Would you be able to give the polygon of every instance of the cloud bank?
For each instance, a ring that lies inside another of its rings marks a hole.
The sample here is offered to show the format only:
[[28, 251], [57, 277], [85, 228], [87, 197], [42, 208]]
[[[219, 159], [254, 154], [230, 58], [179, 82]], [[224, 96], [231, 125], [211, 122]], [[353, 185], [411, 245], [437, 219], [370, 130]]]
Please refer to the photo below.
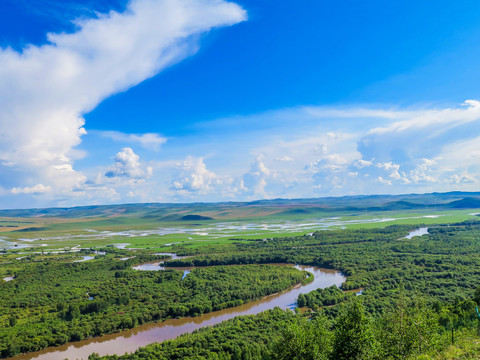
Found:
[[[287, 157], [297, 160], [293, 164], [280, 166], [283, 170], [282, 180], [292, 179], [291, 183], [296, 182], [297, 194], [308, 196], [301, 188], [310, 189], [310, 197], [314, 188], [316, 196], [383, 193], [395, 193], [462, 190], [475, 190], [480, 178], [480, 165], [477, 160], [480, 153], [480, 101], [468, 100], [461, 106], [453, 108], [393, 110], [361, 108], [346, 108], [332, 109], [308, 107], [297, 109], [298, 118], [307, 119], [304, 126], [310, 130], [294, 136], [286, 134], [269, 145], [257, 148], [256, 151], [267, 156], [264, 161], [275, 170], [275, 161]], [[265, 184], [265, 190], [271, 188], [274, 184]], [[303, 127], [296, 123], [297, 128]]]
[[[157, 134], [124, 134], [119, 132], [95, 133], [100, 139], [111, 138], [115, 146], [122, 142], [130, 145], [111, 153], [113, 164], [93, 167], [87, 174], [89, 180], [65, 195], [69, 204], [150, 201], [224, 201], [282, 197], [286, 198], [388, 193], [403, 193], [460, 190], [477, 190], [480, 177], [480, 107], [477, 101], [469, 101], [461, 106], [437, 109], [425, 108], [402, 110], [392, 110], [364, 108], [348, 108], [328, 109], [305, 107], [241, 118], [240, 126], [261, 120], [265, 131], [231, 129], [220, 125], [221, 132], [216, 134], [216, 141], [205, 141], [204, 134], [213, 134], [214, 130], [208, 129], [185, 138], [168, 140]], [[49, 197], [55, 190], [50, 183], [36, 178], [34, 183], [21, 186], [2, 186], [0, 194], [11, 196]], [[231, 124], [230, 119], [217, 120], [224, 122]], [[163, 147], [159, 153], [156, 146]]]
[[457, 107], [392, 109], [378, 107], [342, 107], [334, 108], [312, 107], [300, 107], [269, 112], [242, 117], [220, 119], [203, 124], [205, 133], [221, 130], [217, 138], [228, 140], [216, 144], [217, 157], [211, 155], [205, 165], [222, 181], [201, 194], [197, 191], [195, 198], [201, 200], [217, 200], [220, 193], [222, 199], [248, 200], [261, 198], [282, 197], [287, 198], [389, 193], [404, 193], [461, 190], [477, 192], [480, 174], [480, 102], [469, 100]]

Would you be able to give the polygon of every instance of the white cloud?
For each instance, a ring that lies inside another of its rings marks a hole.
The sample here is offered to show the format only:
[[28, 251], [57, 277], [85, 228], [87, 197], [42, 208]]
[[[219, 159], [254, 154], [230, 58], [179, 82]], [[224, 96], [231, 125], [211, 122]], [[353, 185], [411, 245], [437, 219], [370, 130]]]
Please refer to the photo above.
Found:
[[11, 189], [11, 193], [15, 195], [20, 194], [32, 194], [36, 195], [46, 193], [51, 191], [51, 187], [50, 186], [46, 186], [42, 184], [38, 184], [32, 187], [26, 187], [22, 188], [16, 187]]
[[[355, 136], [350, 133], [337, 131], [333, 132], [320, 129], [314, 129], [316, 131], [310, 130], [305, 134], [297, 134], [293, 137], [289, 134], [279, 139], [267, 140], [268, 145], [257, 148], [252, 151], [257, 157], [262, 156], [267, 164], [271, 167], [275, 167], [275, 172], [282, 175], [278, 177], [297, 182], [304, 176], [305, 165], [309, 166], [323, 160], [331, 164], [333, 163], [344, 164], [359, 158], [360, 154], [356, 150]], [[270, 163], [270, 160], [276, 160], [276, 163]]]
[[362, 159], [358, 159], [360, 160], [356, 160], [353, 165], [357, 168], [359, 169], [363, 169], [361, 168], [372, 166], [373, 162], [374, 159], [370, 160], [370, 161]]
[[409, 177], [407, 180], [415, 183], [428, 182], [433, 183], [438, 180], [432, 175], [433, 171], [437, 164], [437, 160], [423, 158], [418, 160], [417, 161], [417, 166], [409, 173]]
[[282, 156], [284, 157], [278, 157], [274, 159], [277, 161], [286, 162], [290, 162], [295, 160], [289, 156]]
[[469, 174], [463, 174], [457, 175], [459, 174], [455, 174], [453, 175], [446, 181], [454, 184], [477, 183], [478, 181], [475, 177]]
[[134, 153], [131, 148], [123, 148], [120, 152], [116, 154], [115, 159], [115, 163], [104, 175], [109, 178], [113, 178], [122, 177], [132, 179], [144, 179], [152, 175], [152, 168], [148, 167], [144, 168], [140, 163], [138, 155]]
[[222, 183], [220, 179], [212, 172], [207, 169], [202, 157], [195, 158], [197, 157], [188, 156], [183, 162], [177, 164], [177, 173], [171, 183], [170, 189], [182, 196], [203, 195], [207, 194], [216, 190], [218, 185]]
[[[357, 140], [360, 157], [351, 167], [351, 171], [357, 171], [373, 180], [378, 184], [392, 185], [396, 192], [420, 191], [445, 191], [449, 189], [449, 184], [473, 184], [471, 175], [461, 175], [472, 173], [479, 173], [480, 169], [475, 158], [475, 153], [479, 150], [478, 141], [478, 131], [480, 127], [480, 102], [470, 100], [465, 102], [463, 107], [438, 109], [421, 109], [414, 112], [399, 112], [398, 116], [389, 116], [387, 125], [364, 129], [364, 134]], [[375, 192], [379, 190], [364, 180], [363, 189], [370, 189]]]
[[306, 166], [306, 170], [310, 172], [314, 182], [314, 186], [321, 194], [328, 194], [332, 193], [335, 194], [343, 189], [349, 177], [349, 173], [356, 174], [353, 172], [349, 171], [349, 164], [352, 163], [340, 154], [333, 153], [325, 156], [319, 160]]
[[[0, 167], [5, 171], [18, 170], [20, 184], [32, 178], [49, 186], [57, 192], [68, 194], [71, 190], [81, 187], [86, 180], [84, 175], [75, 171], [73, 165], [75, 154], [73, 148], [81, 143], [81, 137], [85, 134], [83, 114], [91, 110], [104, 99], [114, 94], [127, 89], [156, 74], [166, 67], [196, 52], [198, 48], [198, 35], [216, 27], [232, 25], [246, 19], [246, 13], [238, 5], [220, 0], [132, 0], [124, 13], [111, 12], [107, 14], [99, 14], [98, 18], [77, 20], [77, 31], [73, 33], [48, 34], [48, 44], [40, 46], [27, 46], [21, 53], [9, 48], [0, 50]], [[160, 146], [162, 140], [158, 135], [149, 134], [141, 136], [133, 135], [128, 138], [145, 146], [154, 148]]]
[[[437, 191], [448, 190], [448, 184], [473, 184], [476, 179], [475, 174], [480, 174], [480, 164], [475, 160], [480, 151], [477, 134], [480, 129], [480, 102], [468, 100], [463, 107], [438, 109], [422, 109], [405, 111], [353, 108], [348, 109], [306, 108], [308, 112], [320, 119], [327, 118], [335, 124], [330, 130], [324, 125], [326, 135], [333, 139], [339, 131], [352, 134], [349, 138], [345, 137], [327, 147], [324, 154], [314, 161], [309, 160], [307, 155], [295, 157], [310, 163], [305, 168], [313, 180], [313, 186], [321, 195], [342, 195], [350, 193], [377, 193], [383, 190], [380, 186], [388, 186], [383, 191], [394, 192], [425, 191]], [[361, 119], [364, 118], [375, 118], [370, 127], [363, 122], [344, 121], [340, 119]], [[352, 143], [356, 145], [356, 151], [351, 150]], [[297, 170], [296, 177], [302, 173]], [[303, 179], [308, 175], [302, 174]], [[308, 185], [304, 182], [302, 186]]]
[[[152, 158], [150, 152], [142, 153], [142, 163], [135, 153], [123, 150], [109, 170], [110, 179], [105, 176], [107, 169], [103, 167], [99, 177], [94, 179], [98, 169], [85, 171], [91, 180], [72, 187], [77, 190], [69, 197], [77, 201], [106, 199], [118, 201], [173, 201], [194, 199], [204, 201], [237, 200], [278, 197], [303, 197], [360, 194], [421, 192], [457, 190], [475, 190], [478, 186], [480, 167], [478, 160], [480, 152], [480, 111], [476, 102], [469, 102], [466, 107], [399, 111], [389, 110], [331, 109], [327, 112], [317, 111], [308, 122], [305, 108], [287, 109], [284, 114], [273, 112], [255, 115], [250, 118], [240, 117], [247, 124], [252, 124], [254, 120], [269, 121], [266, 131], [255, 134], [248, 129], [244, 132], [214, 129], [218, 142], [206, 142], [201, 130], [193, 136], [172, 139], [162, 157]], [[46, 177], [31, 177], [36, 181], [18, 185], [12, 182], [2, 186], [7, 189], [18, 188], [19, 193], [37, 183], [52, 187], [42, 198], [49, 196], [55, 189], [51, 182], [45, 182], [62, 171], [62, 177], [72, 176], [71, 184], [79, 174], [73, 170], [70, 152], [69, 161], [57, 163], [45, 170]], [[163, 145], [165, 138], [158, 134], [126, 134], [118, 132], [101, 133], [114, 140], [154, 149]], [[5, 169], [18, 169], [18, 163], [4, 159], [3, 174], [0, 166], [0, 178], [6, 179]], [[203, 158], [186, 154], [208, 154], [208, 168]], [[300, 115], [293, 131], [291, 125], [297, 111]], [[277, 129], [275, 122], [277, 114], [283, 122]], [[147, 165], [155, 167], [155, 174], [150, 175]], [[327, 116], [326, 121], [322, 121], [322, 116]], [[369, 120], [375, 115], [375, 121]]]
[[249, 171], [242, 177], [240, 189], [245, 193], [250, 196], [262, 198], [267, 197], [267, 192], [266, 194], [265, 188], [267, 185], [267, 179], [273, 175], [270, 169], [267, 168], [260, 158], [257, 158], [255, 162], [251, 164]]
[[480, 119], [480, 107], [478, 101], [466, 101], [464, 108], [447, 108], [439, 110], [419, 110], [414, 114], [384, 126], [376, 127], [369, 130], [358, 142], [358, 149], [364, 159], [374, 157], [381, 162], [393, 161], [402, 164], [408, 170], [413, 169], [415, 160], [422, 158], [431, 158], [437, 156], [441, 152], [443, 147], [460, 140], [466, 140], [477, 136]]
[[375, 165], [379, 168], [384, 169], [387, 173], [388, 171], [388, 176], [393, 179], [398, 180], [402, 178], [398, 171], [399, 171], [400, 167], [401, 166], [397, 164], [393, 164], [392, 162], [388, 162], [384, 163], [378, 163]]
[[[480, 102], [475, 100], [466, 100], [464, 103], [465, 108], [460, 108], [454, 109], [450, 108], [439, 110], [431, 110], [419, 111], [415, 113], [409, 113], [408, 119], [396, 122], [386, 127], [380, 127], [370, 130], [370, 134], [377, 134], [379, 135], [394, 132], [404, 132], [413, 129], [420, 129], [432, 126], [437, 127], [441, 125], [440, 131], [446, 131], [452, 126], [457, 126], [463, 123], [466, 123], [478, 120], [480, 116]], [[423, 134], [427, 137], [432, 134]]]
[[[477, 136], [471, 139], [462, 139], [446, 145], [442, 149], [438, 156], [439, 160], [444, 168], [454, 169], [460, 167], [465, 170], [476, 172], [480, 171], [480, 165], [478, 158], [480, 155], [480, 136]], [[477, 131], [475, 135], [479, 134]]]
[[[475, 190], [476, 180], [480, 174], [478, 159], [480, 152], [480, 102], [467, 100], [463, 106], [432, 109], [384, 110], [380, 109], [344, 108], [335, 109], [306, 107], [254, 115], [250, 118], [241, 117], [242, 123], [250, 124], [254, 121], [261, 121], [267, 128], [270, 134], [262, 133], [256, 138], [248, 134], [249, 142], [253, 144], [262, 143], [249, 152], [255, 156], [263, 154], [262, 163], [277, 176], [263, 180], [264, 193], [271, 197], [314, 196], [359, 194], [446, 191], [453, 189]], [[267, 196], [258, 192], [257, 197]], [[228, 120], [223, 119], [224, 124], [230, 124]], [[296, 161], [280, 161], [291, 158]], [[292, 129], [293, 119], [296, 125]], [[239, 138], [241, 144], [245, 139]]]
[[378, 177], [375, 181], [378, 183], [383, 184], [392, 185], [392, 181], [387, 179], [384, 179], [384, 178], [380, 176], [381, 177]]
[[118, 142], [131, 143], [136, 143], [146, 149], [156, 151], [160, 150], [160, 146], [167, 142], [167, 138], [155, 133], [133, 134], [128, 134], [117, 131], [102, 131], [100, 133], [102, 137], [106, 137]]

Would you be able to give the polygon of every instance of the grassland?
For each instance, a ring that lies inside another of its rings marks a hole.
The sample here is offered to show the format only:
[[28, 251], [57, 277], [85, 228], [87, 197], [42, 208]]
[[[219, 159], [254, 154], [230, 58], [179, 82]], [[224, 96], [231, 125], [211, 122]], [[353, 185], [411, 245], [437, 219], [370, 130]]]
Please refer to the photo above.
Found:
[[[310, 213], [289, 216], [283, 215], [277, 218], [273, 215], [262, 217], [229, 220], [222, 218], [213, 220], [191, 221], [154, 221], [140, 217], [135, 214], [127, 216], [116, 216], [76, 219], [52, 217], [0, 218], [0, 224], [18, 224], [19, 228], [0, 228], [0, 247], [21, 252], [40, 251], [48, 251], [64, 249], [101, 247], [109, 245], [127, 244], [127, 248], [140, 248], [158, 251], [166, 251], [174, 249], [176, 244], [193, 248], [215, 246], [222, 246], [227, 250], [240, 240], [293, 236], [308, 234], [318, 230], [351, 229], [373, 229], [395, 224], [415, 224], [420, 225], [454, 223], [476, 218], [475, 212], [480, 212], [480, 209], [453, 209], [437, 211], [423, 209], [412, 211], [375, 211], [367, 212], [349, 211], [337, 212], [333, 214], [319, 213], [317, 218]], [[208, 212], [200, 214], [205, 217]]]

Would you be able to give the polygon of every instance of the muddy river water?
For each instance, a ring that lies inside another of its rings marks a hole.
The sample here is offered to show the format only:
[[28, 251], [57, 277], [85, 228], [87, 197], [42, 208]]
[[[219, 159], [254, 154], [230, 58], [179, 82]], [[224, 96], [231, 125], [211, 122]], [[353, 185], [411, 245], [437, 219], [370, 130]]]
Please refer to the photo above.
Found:
[[308, 266], [299, 265], [295, 267], [309, 272], [314, 275], [314, 280], [308, 285], [297, 285], [282, 292], [267, 296], [259, 300], [235, 307], [213, 312], [196, 317], [189, 317], [178, 319], [172, 319], [157, 323], [143, 325], [130, 330], [77, 342], [73, 342], [57, 347], [48, 348], [41, 351], [12, 357], [8, 360], [26, 360], [35, 359], [42, 360], [87, 359], [90, 354], [95, 352], [101, 355], [114, 354], [121, 355], [127, 352], [132, 352], [141, 347], [151, 343], [175, 338], [181, 334], [188, 333], [200, 328], [217, 324], [240, 315], [256, 314], [275, 307], [294, 309], [299, 294], [307, 293], [318, 288], [323, 288], [335, 285], [339, 286], [347, 279], [338, 271]]

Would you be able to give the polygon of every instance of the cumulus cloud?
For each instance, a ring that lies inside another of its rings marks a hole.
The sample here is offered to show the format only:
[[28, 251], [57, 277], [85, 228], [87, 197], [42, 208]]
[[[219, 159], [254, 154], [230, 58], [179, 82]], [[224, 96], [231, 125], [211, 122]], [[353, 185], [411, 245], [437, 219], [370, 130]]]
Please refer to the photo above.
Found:
[[100, 133], [102, 137], [109, 138], [117, 142], [132, 143], [138, 144], [144, 148], [149, 150], [156, 151], [160, 150], [160, 146], [167, 142], [167, 138], [155, 133], [133, 134], [128, 134], [117, 131], [103, 131]]
[[475, 178], [475, 177], [469, 174], [463, 174], [457, 175], [459, 174], [455, 174], [453, 175], [446, 181], [455, 184], [476, 183], [479, 181]]
[[248, 172], [244, 174], [241, 181], [240, 190], [246, 194], [250, 196], [254, 196], [262, 198], [267, 197], [267, 192], [266, 194], [265, 188], [267, 185], [267, 180], [272, 174], [271, 170], [267, 168], [261, 159], [257, 158], [255, 162], [252, 163]]
[[358, 159], [360, 160], [357, 160], [353, 163], [354, 167], [358, 168], [359, 169], [363, 169], [361, 168], [372, 166], [373, 162], [374, 159], [370, 160], [370, 161], [362, 159]]
[[[328, 154], [319, 160], [306, 166], [306, 170], [312, 173], [312, 177], [314, 181], [314, 187], [317, 191], [329, 193], [337, 191], [343, 188], [347, 180], [348, 174], [348, 167], [349, 161], [339, 154]], [[353, 171], [350, 176], [355, 174]]]
[[115, 163], [105, 174], [106, 177], [111, 178], [122, 177], [130, 179], [144, 179], [152, 175], [152, 167], [144, 167], [140, 164], [139, 157], [131, 148], [123, 148], [120, 152], [116, 154], [115, 159]]
[[[217, 27], [231, 25], [246, 19], [246, 13], [239, 5], [220, 0], [135, 0], [130, 2], [123, 13], [112, 11], [107, 14], [98, 14], [97, 18], [77, 20], [74, 33], [48, 34], [48, 43], [41, 46], [28, 46], [19, 53], [11, 48], [0, 49], [0, 154], [0, 166], [5, 171], [15, 169], [25, 175], [17, 180], [21, 183], [33, 178], [59, 191], [67, 192], [82, 186], [86, 179], [84, 175], [75, 171], [73, 165], [76, 155], [74, 147], [80, 144], [81, 138], [85, 134], [83, 114], [91, 110], [104, 99], [114, 94], [127, 89], [156, 74], [166, 67], [194, 53], [198, 47], [198, 35]], [[162, 140], [158, 135], [147, 134], [127, 136], [128, 140], [154, 148], [161, 146]]]
[[[417, 191], [433, 190], [440, 191], [448, 189], [448, 185], [463, 184], [473, 184], [475, 177], [468, 172], [480, 170], [473, 155], [479, 148], [477, 136], [480, 130], [480, 102], [472, 100], [467, 100], [462, 107], [454, 108], [416, 110], [416, 112], [403, 113], [385, 126], [377, 126], [368, 131], [357, 141], [360, 158], [354, 165], [362, 174], [367, 174], [379, 184], [395, 186], [397, 192], [405, 186], [416, 187]], [[369, 167], [363, 168], [368, 162]]]
[[391, 162], [388, 162], [384, 163], [377, 163], [376, 166], [384, 170], [389, 173], [389, 177], [396, 180], [400, 179], [401, 177], [399, 173], [400, 165], [396, 164], [394, 164]]
[[294, 138], [290, 139], [286, 136], [285, 138], [268, 141], [268, 145], [264, 145], [255, 149], [254, 153], [266, 159], [274, 159], [278, 161], [284, 162], [283, 167], [288, 167], [291, 171], [295, 167], [302, 169], [306, 163], [313, 163], [323, 158], [336, 154], [350, 160], [353, 160], [359, 157], [356, 147], [355, 138], [353, 134], [346, 132], [337, 132], [317, 130], [316, 131], [309, 129], [309, 133], [300, 135], [296, 134]]
[[417, 164], [415, 168], [409, 172], [409, 178], [405, 178], [406, 183], [409, 183], [411, 181], [415, 183], [428, 182], [433, 183], [438, 180], [432, 176], [434, 170], [437, 164], [437, 160], [423, 158], [417, 160]]
[[177, 173], [171, 183], [170, 189], [183, 196], [204, 195], [214, 191], [218, 185], [222, 183], [221, 181], [214, 172], [208, 170], [204, 162], [202, 157], [197, 157], [189, 156], [182, 162], [177, 164]]

